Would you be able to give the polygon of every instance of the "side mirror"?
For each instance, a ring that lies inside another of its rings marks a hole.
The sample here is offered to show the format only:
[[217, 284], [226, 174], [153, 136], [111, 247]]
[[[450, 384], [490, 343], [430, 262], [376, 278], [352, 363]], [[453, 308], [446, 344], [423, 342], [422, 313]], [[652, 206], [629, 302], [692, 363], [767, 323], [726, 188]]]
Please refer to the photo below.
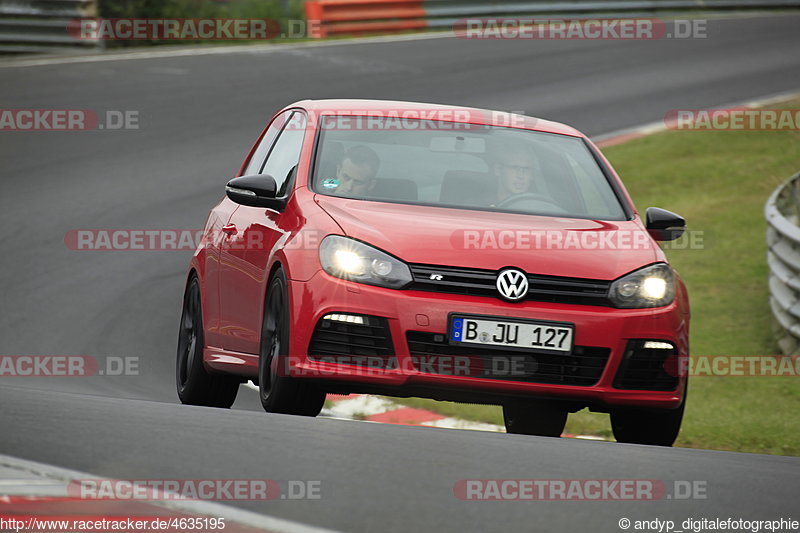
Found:
[[655, 207], [651, 207], [646, 210], [646, 228], [651, 236], [658, 241], [671, 241], [677, 239], [684, 233], [686, 224], [685, 220], [679, 215], [663, 209]]
[[271, 208], [281, 212], [285, 207], [287, 201], [283, 198], [277, 198], [277, 185], [275, 179], [269, 175], [249, 175], [235, 178], [229, 181], [226, 186], [226, 196], [236, 203], [247, 206]]

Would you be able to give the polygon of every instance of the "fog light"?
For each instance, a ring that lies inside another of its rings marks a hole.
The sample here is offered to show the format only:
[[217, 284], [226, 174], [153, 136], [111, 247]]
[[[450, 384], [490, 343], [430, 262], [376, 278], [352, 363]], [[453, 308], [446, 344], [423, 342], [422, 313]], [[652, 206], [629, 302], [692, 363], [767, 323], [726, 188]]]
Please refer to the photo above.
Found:
[[355, 315], [343, 314], [328, 314], [323, 317], [324, 321], [325, 320], [363, 325], [365, 322], [364, 317]]
[[643, 348], [647, 349], [659, 349], [670, 350], [674, 348], [674, 347], [671, 343], [658, 341], [645, 341]]

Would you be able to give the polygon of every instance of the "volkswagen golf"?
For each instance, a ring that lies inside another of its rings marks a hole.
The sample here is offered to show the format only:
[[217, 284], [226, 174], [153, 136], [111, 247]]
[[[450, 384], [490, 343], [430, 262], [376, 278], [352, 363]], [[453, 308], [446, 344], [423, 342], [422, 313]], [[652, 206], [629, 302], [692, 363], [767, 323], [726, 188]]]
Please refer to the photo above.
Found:
[[317, 416], [328, 393], [362, 393], [501, 405], [507, 432], [555, 437], [562, 434], [568, 414], [583, 409], [609, 413], [617, 441], [671, 446], [678, 435], [685, 406], [687, 379], [681, 367], [689, 353], [689, 305], [686, 287], [657, 242], [678, 238], [686, 228], [682, 217], [657, 207], [640, 214], [609, 162], [586, 136], [566, 125], [525, 116], [471, 108], [404, 102], [357, 100], [306, 100], [289, 105], [272, 118], [209, 216], [187, 275], [177, 354], [177, 390], [182, 403], [230, 408], [242, 382], [257, 383], [262, 405], [267, 412]]

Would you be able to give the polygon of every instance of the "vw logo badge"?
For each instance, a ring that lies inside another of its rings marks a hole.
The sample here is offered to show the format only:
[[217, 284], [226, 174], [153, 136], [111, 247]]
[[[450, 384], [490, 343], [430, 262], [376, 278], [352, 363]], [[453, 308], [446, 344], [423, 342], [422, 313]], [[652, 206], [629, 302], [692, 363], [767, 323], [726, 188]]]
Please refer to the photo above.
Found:
[[509, 268], [501, 271], [497, 277], [496, 286], [499, 293], [502, 297], [510, 301], [518, 301], [524, 298], [528, 291], [528, 282], [526, 274], [520, 270], [515, 268]]

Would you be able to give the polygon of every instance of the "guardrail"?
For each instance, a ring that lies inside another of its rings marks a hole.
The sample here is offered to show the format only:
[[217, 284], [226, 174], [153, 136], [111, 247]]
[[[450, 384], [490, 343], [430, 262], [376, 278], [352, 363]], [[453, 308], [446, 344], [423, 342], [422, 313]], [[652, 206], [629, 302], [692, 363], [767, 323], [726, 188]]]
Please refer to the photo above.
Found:
[[800, 7], [800, 0], [577, 0], [571, 1], [561, 0], [541, 1], [519, 0], [505, 0], [489, 2], [474, 0], [312, 0], [305, 3], [306, 20], [321, 21], [315, 37], [325, 37], [329, 35], [381, 33], [452, 27], [460, 18], [472, 17], [523, 16], [557, 17], [576, 16], [583, 14], [606, 14], [617, 13], [640, 14], [657, 11]]
[[101, 41], [75, 38], [68, 33], [68, 23], [75, 18], [96, 16], [97, 8], [95, 0], [0, 0], [0, 53], [23, 53], [52, 51], [67, 47], [72, 48], [79, 47], [86, 48], [99, 47]]
[[775, 321], [775, 332], [779, 347], [784, 354], [789, 355], [800, 354], [800, 172], [785, 182], [771, 194], [765, 206], [765, 216], [768, 224], [767, 235], [767, 260], [769, 268], [769, 280], [770, 304]]

